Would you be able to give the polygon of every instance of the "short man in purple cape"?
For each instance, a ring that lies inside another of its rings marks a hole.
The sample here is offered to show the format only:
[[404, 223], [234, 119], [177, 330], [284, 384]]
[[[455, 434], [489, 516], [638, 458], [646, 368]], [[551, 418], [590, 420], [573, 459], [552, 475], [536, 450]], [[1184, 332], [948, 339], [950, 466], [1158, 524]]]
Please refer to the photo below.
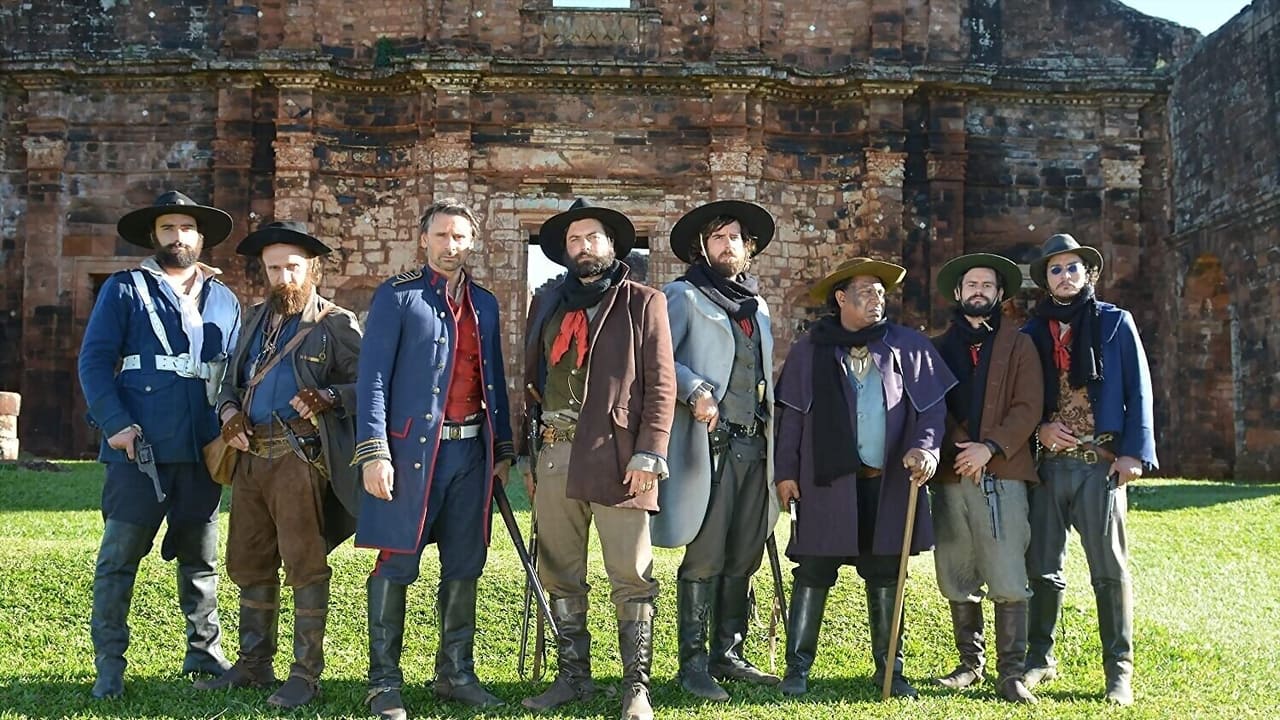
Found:
[[[957, 382], [926, 335], [886, 320], [886, 294], [899, 286], [907, 271], [898, 265], [860, 257], [845, 262], [811, 289], [810, 298], [832, 310], [791, 346], [777, 388], [775, 478], [781, 504], [795, 499], [798, 522], [786, 553], [797, 563], [787, 637], [786, 674], [780, 688], [787, 695], [805, 694], [826, 601], [841, 565], [852, 564], [865, 582], [876, 685], [880, 686], [889, 665], [894, 696], [916, 698], [916, 690], [904, 679], [901, 637], [890, 667], [888, 648], [910, 483], [925, 484], [937, 468], [946, 419], [945, 393]], [[917, 504], [911, 553], [931, 549], [933, 536], [927, 501]]]

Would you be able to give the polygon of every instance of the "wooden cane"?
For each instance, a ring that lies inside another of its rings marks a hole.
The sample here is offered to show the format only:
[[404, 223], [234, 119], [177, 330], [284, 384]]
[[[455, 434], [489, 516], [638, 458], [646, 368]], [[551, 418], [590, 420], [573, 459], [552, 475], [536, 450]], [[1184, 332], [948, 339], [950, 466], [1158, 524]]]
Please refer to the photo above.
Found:
[[909, 480], [910, 486], [907, 512], [893, 612], [890, 629], [889, 642], [884, 671], [884, 679], [882, 687], [882, 701], [888, 700], [891, 695], [891, 689], [894, 677], [895, 661], [902, 619], [905, 595], [905, 582], [914, 526], [918, 496], [918, 484], [913, 480]]

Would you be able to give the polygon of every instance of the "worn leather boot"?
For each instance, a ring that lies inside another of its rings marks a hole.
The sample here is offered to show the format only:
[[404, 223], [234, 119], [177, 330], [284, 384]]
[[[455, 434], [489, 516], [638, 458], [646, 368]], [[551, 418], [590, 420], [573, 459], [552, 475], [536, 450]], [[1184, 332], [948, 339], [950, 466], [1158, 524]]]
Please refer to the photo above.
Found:
[[560, 633], [557, 639], [557, 676], [551, 685], [541, 694], [526, 698], [521, 702], [525, 708], [536, 711], [548, 711], [570, 702], [592, 698], [596, 691], [591, 675], [590, 651], [591, 637], [587, 627], [587, 599], [584, 595], [564, 598], [554, 598], [551, 607]]
[[273, 662], [277, 648], [280, 585], [262, 585], [242, 588], [240, 598], [239, 627], [240, 650], [238, 659], [229, 670], [220, 677], [196, 680], [193, 687], [200, 690], [219, 690], [231, 688], [261, 688], [272, 686], [278, 682], [273, 670]]
[[374, 716], [386, 720], [406, 720], [407, 715], [400, 692], [403, 680], [400, 664], [403, 642], [404, 622], [406, 603], [406, 586], [394, 583], [382, 578], [370, 577], [367, 582], [369, 641], [369, 693], [366, 699]]
[[891, 688], [890, 693], [892, 697], [918, 698], [918, 692], [905, 678], [903, 673], [904, 661], [903, 643], [905, 636], [905, 620], [900, 618], [897, 646], [895, 656], [891, 661], [888, 655], [888, 649], [891, 633], [896, 586], [892, 585], [885, 586], [867, 586], [866, 591], [873, 657], [875, 668], [873, 680], [877, 688], [882, 688], [885, 672], [892, 672]]
[[1063, 591], [1052, 583], [1042, 579], [1032, 579], [1029, 583], [1033, 594], [1028, 603], [1028, 647], [1026, 656], [1023, 684], [1029, 691], [1041, 683], [1052, 681], [1057, 678], [1057, 662], [1052, 653], [1056, 626], [1063, 602]]
[[694, 696], [716, 702], [729, 701], [729, 695], [712, 677], [708, 670], [709, 655], [707, 650], [708, 632], [719, 583], [718, 578], [706, 581], [679, 581], [677, 589], [678, 607], [678, 623], [679, 681], [682, 688]]
[[750, 579], [746, 577], [727, 577], [722, 577], [715, 621], [716, 630], [712, 643], [710, 670], [712, 677], [721, 680], [737, 680], [759, 685], [771, 686], [779, 684], [781, 678], [758, 669], [743, 656], [743, 649], [749, 622], [749, 609]]
[[129, 643], [128, 618], [139, 562], [150, 550], [156, 530], [128, 523], [108, 519], [105, 524], [95, 569], [91, 623], [91, 635], [95, 653], [96, 678], [92, 691], [93, 698], [104, 699], [120, 697], [124, 691], [123, 677], [127, 662], [124, 656]]
[[177, 561], [178, 600], [186, 620], [187, 647], [181, 674], [203, 673], [217, 678], [231, 668], [221, 649], [221, 632], [217, 606], [217, 585], [218, 575], [216, 569], [218, 536], [217, 523], [171, 525], [166, 532], [166, 544], [171, 544], [173, 555]]
[[996, 640], [997, 654], [997, 668], [999, 676], [999, 694], [1007, 701], [1024, 704], [1037, 703], [1037, 698], [1025, 686], [1023, 680], [1025, 659], [1027, 644], [1027, 601], [998, 603], [995, 607]]
[[438, 697], [477, 707], [489, 708], [505, 705], [502, 701], [482, 687], [474, 671], [474, 643], [476, 615], [477, 579], [441, 582], [438, 589], [437, 602], [440, 641], [436, 659], [436, 677], [432, 688]]
[[804, 695], [807, 691], [807, 679], [816, 655], [817, 644], [829, 588], [819, 588], [800, 585], [794, 585], [787, 634], [785, 675], [779, 686], [784, 694], [792, 696]]
[[289, 679], [267, 700], [269, 705], [287, 709], [295, 708], [308, 704], [320, 694], [319, 678], [325, 665], [324, 646], [329, 594], [329, 579], [294, 590], [295, 608], [294, 641], [294, 662], [291, 667]]
[[650, 679], [652, 659], [652, 628], [653, 604], [646, 602], [627, 603], [619, 607], [619, 644], [623, 673], [622, 681], [623, 693], [621, 708], [621, 720], [653, 720], [654, 715], [650, 699]]
[[1100, 636], [1106, 682], [1105, 698], [1107, 702], [1122, 706], [1133, 705], [1133, 694], [1131, 684], [1133, 669], [1132, 627], [1132, 599], [1129, 584], [1122, 581], [1097, 581], [1094, 586], [1098, 612]]
[[954, 690], [960, 690], [981, 682], [984, 678], [985, 654], [982, 607], [979, 602], [957, 602], [951, 601], [950, 607], [955, 645], [960, 657], [959, 665], [947, 675], [936, 679], [936, 684]]

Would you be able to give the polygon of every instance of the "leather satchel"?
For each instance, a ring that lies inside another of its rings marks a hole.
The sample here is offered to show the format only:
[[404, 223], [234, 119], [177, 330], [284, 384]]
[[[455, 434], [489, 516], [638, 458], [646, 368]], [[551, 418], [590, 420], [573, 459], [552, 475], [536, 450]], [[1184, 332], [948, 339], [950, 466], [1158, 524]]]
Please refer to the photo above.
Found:
[[[212, 479], [219, 484], [230, 486], [233, 480], [233, 474], [238, 461], [240, 452], [225, 441], [220, 434], [202, 448], [203, 459]], [[266, 374], [282, 359], [290, 355], [313, 329], [327, 316], [334, 306], [330, 305], [320, 311], [313, 325], [296, 334], [284, 348], [273, 356], [266, 365], [259, 369], [246, 385], [246, 390], [250, 390], [262, 381]]]

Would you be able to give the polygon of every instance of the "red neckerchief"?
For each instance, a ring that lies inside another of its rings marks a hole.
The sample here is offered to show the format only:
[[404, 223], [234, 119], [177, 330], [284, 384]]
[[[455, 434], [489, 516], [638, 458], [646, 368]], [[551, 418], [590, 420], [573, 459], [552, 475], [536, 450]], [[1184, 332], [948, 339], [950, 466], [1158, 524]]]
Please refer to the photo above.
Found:
[[1057, 320], [1050, 319], [1049, 327], [1054, 346], [1053, 350], [1055, 367], [1061, 372], [1070, 370], [1071, 363], [1070, 347], [1074, 329], [1069, 327], [1066, 333], [1061, 333], [1061, 323]]
[[588, 320], [585, 309], [569, 311], [565, 316], [560, 327], [559, 332], [552, 345], [550, 358], [552, 364], [558, 364], [563, 356], [569, 349], [571, 342], [576, 340], [578, 351], [576, 361], [576, 367], [581, 368], [584, 363], [587, 349]]

